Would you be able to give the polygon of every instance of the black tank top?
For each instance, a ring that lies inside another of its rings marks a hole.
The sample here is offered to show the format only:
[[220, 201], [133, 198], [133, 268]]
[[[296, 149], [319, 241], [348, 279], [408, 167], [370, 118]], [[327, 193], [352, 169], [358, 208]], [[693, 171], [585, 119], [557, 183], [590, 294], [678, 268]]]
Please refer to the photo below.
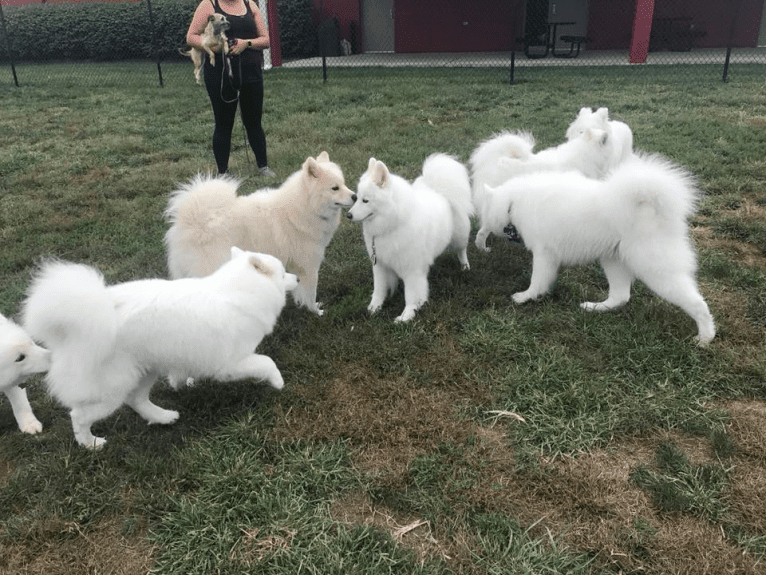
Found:
[[[258, 37], [257, 26], [248, 0], [244, 0], [246, 11], [244, 15], [232, 15], [224, 11], [220, 6], [217, 0], [211, 0], [215, 12], [225, 15], [230, 23], [230, 27], [227, 33], [228, 38], [250, 39]], [[262, 51], [248, 48], [239, 55], [231, 57], [231, 65], [235, 73], [241, 72], [240, 83], [248, 83], [262, 80]], [[209, 60], [206, 60], [206, 71], [210, 67]]]

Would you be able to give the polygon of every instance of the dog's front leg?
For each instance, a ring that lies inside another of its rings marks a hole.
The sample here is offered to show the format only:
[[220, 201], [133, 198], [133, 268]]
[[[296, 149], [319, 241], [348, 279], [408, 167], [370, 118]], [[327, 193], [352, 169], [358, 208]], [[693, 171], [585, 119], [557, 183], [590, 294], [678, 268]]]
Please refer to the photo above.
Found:
[[267, 381], [274, 389], [282, 389], [284, 385], [284, 381], [278, 368], [272, 359], [267, 356], [258, 354], [254, 354], [247, 357], [235, 365], [223, 371], [216, 375], [216, 379], [223, 381], [235, 381], [248, 378], [254, 378]]
[[373, 267], [373, 292], [370, 304], [368, 306], [368, 311], [373, 314], [377, 312], [382, 306], [385, 300], [396, 288], [398, 281], [398, 276], [391, 269], [376, 263]]
[[512, 297], [515, 303], [520, 304], [535, 299], [548, 292], [557, 278], [560, 262], [553, 256], [541, 251], [533, 252], [533, 266], [531, 279], [529, 288], [526, 291], [515, 293]]
[[30, 404], [28, 400], [26, 390], [17, 386], [12, 387], [3, 391], [10, 402], [14, 416], [21, 431], [30, 434], [35, 434], [42, 431], [42, 425], [34, 415]]
[[417, 310], [427, 302], [429, 287], [427, 277], [427, 269], [425, 273], [417, 272], [407, 277], [403, 278], [404, 283], [405, 301], [405, 307], [402, 313], [395, 320], [395, 322], [407, 322], [414, 318]]

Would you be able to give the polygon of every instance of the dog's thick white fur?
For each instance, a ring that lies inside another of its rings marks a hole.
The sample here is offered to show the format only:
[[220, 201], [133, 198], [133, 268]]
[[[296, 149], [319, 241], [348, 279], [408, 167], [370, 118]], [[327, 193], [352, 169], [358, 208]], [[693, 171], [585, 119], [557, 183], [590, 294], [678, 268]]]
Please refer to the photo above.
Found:
[[449, 248], [456, 249], [463, 269], [469, 269], [467, 249], [472, 211], [470, 180], [465, 166], [452, 157], [444, 154], [433, 154], [425, 160], [421, 175], [412, 184], [390, 172], [383, 162], [370, 158], [367, 171], [360, 178], [355, 202], [347, 214], [352, 221], [361, 222], [366, 247], [373, 263], [373, 293], [368, 309], [373, 314], [380, 308], [389, 294], [394, 291], [400, 278], [404, 281], [405, 308], [395, 321], [409, 321], [428, 299], [428, 272], [436, 257]]
[[165, 215], [172, 224], [165, 237], [170, 277], [175, 278], [206, 276], [227, 260], [230, 247], [236, 245], [244, 249], [273, 255], [285, 263], [286, 268], [299, 276], [300, 284], [293, 294], [296, 302], [321, 315], [321, 304], [316, 302], [318, 275], [326, 248], [339, 224], [342, 208], [353, 203], [353, 191], [346, 187], [342, 170], [330, 161], [327, 152], [322, 152], [316, 159], [309, 157], [300, 170], [291, 175], [280, 188], [260, 190], [246, 196], [237, 196], [239, 181], [229, 176], [215, 177], [199, 175], [187, 184], [172, 193]]
[[19, 428], [24, 433], [35, 434], [42, 431], [42, 425], [35, 416], [27, 397], [26, 390], [18, 386], [31, 375], [47, 371], [50, 366], [50, 352], [34, 343], [31, 337], [19, 326], [9, 319], [0, 314], [0, 390], [6, 395], [11, 405], [13, 413]]
[[577, 172], [549, 172], [526, 175], [511, 179], [497, 188], [489, 190], [491, 220], [487, 225], [497, 234], [510, 222], [520, 231], [526, 246], [533, 254], [533, 269], [529, 288], [512, 296], [516, 303], [522, 303], [547, 293], [555, 281], [560, 267], [599, 261], [610, 285], [607, 300], [580, 304], [585, 310], [604, 311], [619, 307], [629, 300], [632, 281], [639, 279], [658, 295], [681, 308], [697, 322], [699, 343], [706, 344], [716, 335], [713, 319], [696, 283], [696, 253], [689, 237], [688, 220], [696, 208], [699, 192], [689, 172], [658, 155], [635, 155], [620, 166], [604, 181], [590, 179]]
[[44, 263], [31, 284], [24, 306], [24, 326], [35, 339], [45, 343], [52, 353], [52, 364], [46, 378], [50, 394], [70, 409], [74, 434], [79, 444], [92, 448], [100, 447], [105, 440], [91, 434], [91, 425], [111, 414], [126, 403], [149, 423], [170, 424], [178, 419], [178, 412], [162, 409], [149, 400], [150, 389], [159, 377], [167, 376], [175, 387], [189, 378], [211, 378], [221, 381], [255, 378], [265, 380], [276, 389], [283, 388], [283, 379], [273, 359], [253, 352], [263, 338], [272, 331], [286, 301], [286, 292], [297, 287], [297, 277], [286, 272], [278, 258], [231, 248], [231, 260], [208, 277], [176, 280], [149, 279], [106, 286], [102, 275], [95, 269], [85, 265], [56, 261]]
[[473, 183], [473, 199], [480, 225], [475, 241], [478, 248], [484, 251], [490, 251], [485, 242], [490, 232], [484, 223], [487, 217], [485, 186], [496, 187], [514, 176], [539, 172], [576, 170], [590, 178], [602, 179], [623, 160], [614, 150], [615, 143], [609, 131], [606, 121], [600, 126], [594, 119], [593, 125], [587, 127], [570, 140], [557, 146], [533, 153], [534, 140], [530, 133], [522, 132], [505, 132], [480, 144], [471, 156]]
[[579, 110], [577, 117], [569, 126], [566, 132], [566, 138], [570, 141], [578, 137], [589, 129], [599, 129], [608, 133], [611, 139], [610, 151], [611, 155], [608, 161], [611, 169], [633, 156], [633, 134], [631, 128], [623, 122], [609, 119], [609, 109], [604, 107], [599, 108], [595, 111], [588, 107], [584, 107]]
[[[226, 32], [231, 25], [225, 15], [219, 13], [215, 13], [209, 16], [207, 25], [200, 37], [205, 50], [194, 47], [187, 51], [180, 51], [182, 55], [190, 57], [194, 65], [194, 74], [197, 84], [202, 84], [201, 75], [202, 67], [204, 63], [204, 53], [208, 54], [212, 66], [216, 65], [215, 50], [220, 50], [222, 54], [222, 61], [228, 54], [229, 47]], [[230, 69], [229, 74], [233, 75]]]

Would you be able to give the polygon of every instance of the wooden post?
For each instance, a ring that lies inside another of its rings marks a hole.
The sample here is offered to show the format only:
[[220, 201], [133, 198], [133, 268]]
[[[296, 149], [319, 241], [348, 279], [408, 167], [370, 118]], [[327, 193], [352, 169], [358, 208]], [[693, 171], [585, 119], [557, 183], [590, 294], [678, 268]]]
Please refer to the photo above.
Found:
[[629, 57], [629, 63], [645, 63], [647, 58], [653, 17], [654, 5], [654, 0], [636, 0], [636, 9], [634, 18], [632, 36]]

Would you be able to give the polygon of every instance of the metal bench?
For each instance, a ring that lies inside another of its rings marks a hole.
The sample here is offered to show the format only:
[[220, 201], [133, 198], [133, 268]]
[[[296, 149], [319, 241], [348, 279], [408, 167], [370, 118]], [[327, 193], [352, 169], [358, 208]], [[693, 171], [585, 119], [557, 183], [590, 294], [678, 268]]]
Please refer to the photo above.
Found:
[[590, 41], [587, 37], [583, 36], [563, 35], [559, 37], [561, 41], [569, 43], [569, 52], [556, 52], [554, 48], [552, 52], [555, 57], [562, 58], [575, 58], [579, 56], [581, 44]]

